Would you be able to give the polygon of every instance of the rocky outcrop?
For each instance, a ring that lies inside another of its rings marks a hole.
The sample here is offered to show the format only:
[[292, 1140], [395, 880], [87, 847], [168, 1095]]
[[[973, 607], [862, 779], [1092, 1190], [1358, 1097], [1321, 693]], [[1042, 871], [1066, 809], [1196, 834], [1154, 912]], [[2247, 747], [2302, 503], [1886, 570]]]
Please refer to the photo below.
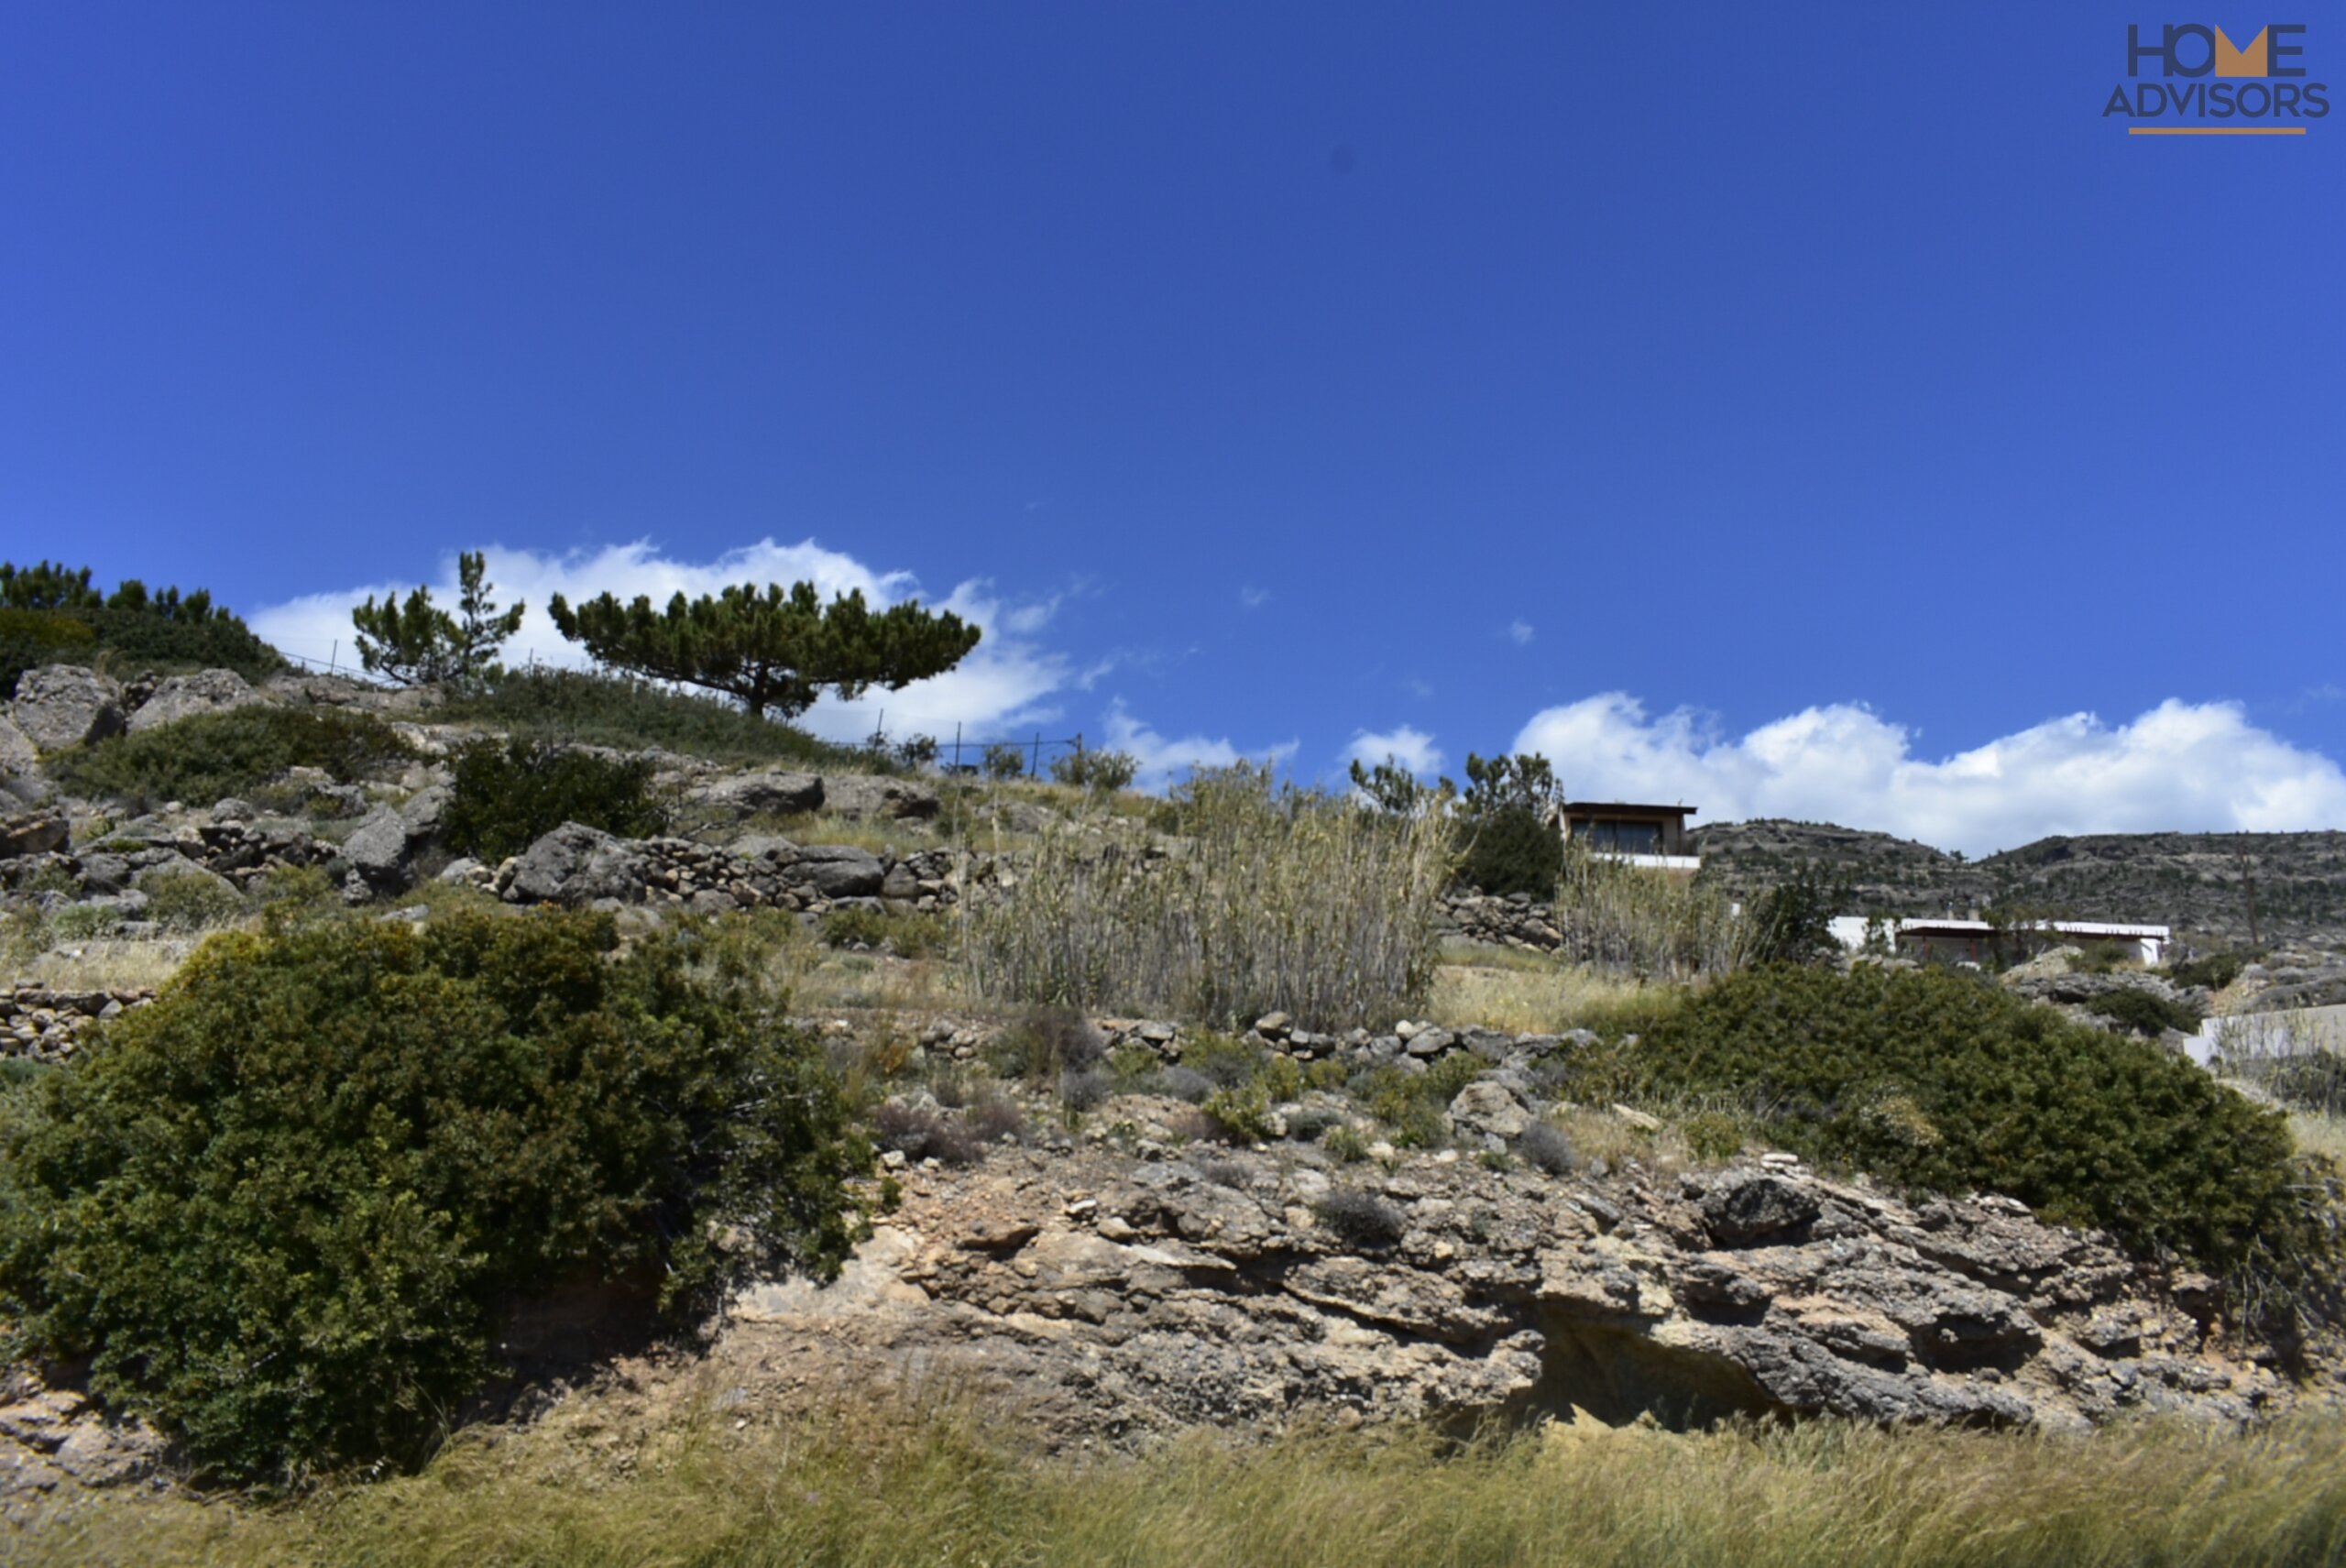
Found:
[[38, 765], [38, 749], [23, 729], [8, 716], [0, 713], [0, 778], [21, 777], [31, 774]]
[[687, 790], [687, 799], [710, 811], [737, 817], [756, 815], [793, 816], [819, 809], [826, 802], [825, 780], [814, 774], [782, 772], [754, 772], [719, 778]]
[[[2043, 1225], [2009, 1200], [1940, 1201], [1915, 1207], [1786, 1163], [1672, 1176], [1632, 1168], [1605, 1180], [1490, 1171], [1451, 1154], [1344, 1168], [1310, 1146], [1136, 1162], [1108, 1149], [1008, 1151], [969, 1171], [906, 1168], [904, 1201], [833, 1287], [780, 1281], [746, 1291], [717, 1354], [719, 1377], [754, 1398], [784, 1398], [832, 1378], [955, 1387], [1029, 1413], [1047, 1442], [1129, 1442], [1199, 1424], [1272, 1430], [1304, 1416], [1350, 1422], [1431, 1415], [1692, 1421], [1738, 1412], [2063, 1427], [2157, 1409], [2233, 1421], [2292, 1403], [2296, 1387], [2229, 1347], [2099, 1236]], [[1398, 1215], [1398, 1240], [1363, 1246], [1330, 1219], [1347, 1195]], [[1141, 1114], [1114, 1102], [1097, 1120]]]
[[261, 702], [263, 698], [236, 673], [223, 669], [212, 669], [188, 675], [173, 676], [163, 680], [127, 719], [127, 732], [137, 734], [189, 718]]
[[436, 839], [451, 792], [444, 784], [423, 788], [399, 807], [380, 806], [369, 814], [342, 844], [338, 858], [345, 873], [345, 897], [359, 903], [375, 894], [400, 892], [413, 881], [413, 861], [418, 852]]
[[1467, 888], [1452, 890], [1441, 898], [1438, 916], [1445, 930], [1471, 940], [1538, 951], [1554, 951], [1562, 945], [1562, 934], [1549, 905], [1536, 902], [1529, 894], [1489, 895]]
[[70, 827], [64, 815], [52, 811], [38, 810], [0, 815], [0, 860], [43, 854], [62, 849], [69, 840]]
[[941, 799], [935, 787], [912, 780], [889, 776], [856, 774], [827, 775], [822, 781], [824, 809], [850, 817], [876, 817], [909, 820], [927, 820], [936, 817], [941, 810]]
[[513, 902], [547, 902], [576, 905], [608, 899], [640, 903], [645, 883], [646, 858], [636, 845], [596, 828], [569, 822], [534, 841], [512, 867], [502, 892]]
[[117, 684], [82, 666], [46, 665], [27, 672], [20, 677], [10, 714], [16, 728], [42, 752], [110, 738], [124, 732], [125, 723]]
[[799, 845], [780, 837], [762, 835], [725, 849], [675, 838], [625, 841], [578, 824], [568, 824], [533, 843], [522, 856], [493, 872], [481, 869], [473, 877], [510, 902], [679, 905], [700, 913], [767, 906], [816, 915], [842, 904], [867, 904], [909, 913], [931, 913], [957, 902], [959, 895], [952, 856], [937, 850], [894, 857], [851, 845]]

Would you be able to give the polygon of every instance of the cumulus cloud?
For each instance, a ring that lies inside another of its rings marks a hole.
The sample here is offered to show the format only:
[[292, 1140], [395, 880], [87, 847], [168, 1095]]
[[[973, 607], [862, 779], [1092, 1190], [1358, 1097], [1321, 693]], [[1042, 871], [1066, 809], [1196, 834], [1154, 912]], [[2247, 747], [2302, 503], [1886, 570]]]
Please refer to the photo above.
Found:
[[1244, 751], [1226, 738], [1211, 738], [1196, 735], [1168, 740], [1145, 722], [1134, 717], [1120, 699], [1111, 705], [1107, 718], [1107, 748], [1133, 754], [1140, 763], [1136, 782], [1142, 789], [1160, 790], [1176, 776], [1195, 768], [1226, 766], [1242, 760], [1277, 764], [1293, 756], [1299, 742], [1292, 740]]
[[1584, 797], [1693, 803], [1705, 822], [1781, 817], [1877, 829], [1977, 855], [2051, 835], [2164, 830], [2277, 830], [2338, 827], [2346, 821], [2346, 776], [2336, 762], [2251, 724], [2239, 704], [2167, 702], [2125, 724], [2110, 725], [2083, 712], [2053, 719], [1938, 760], [1913, 753], [1914, 732], [1855, 704], [1814, 707], [1736, 737], [1685, 708], [1650, 718], [1635, 697], [1615, 691], [1538, 713], [1517, 736], [1516, 749], [1549, 756], [1569, 793]]
[[1535, 627], [1518, 618], [1512, 621], [1506, 630], [1506, 634], [1518, 647], [1528, 646], [1535, 638]]
[[[919, 584], [910, 573], [880, 571], [811, 540], [784, 545], [767, 538], [700, 563], [672, 559], [643, 541], [559, 554], [486, 545], [486, 570], [501, 604], [526, 602], [530, 613], [507, 652], [507, 659], [584, 668], [590, 661], [554, 630], [543, 608], [554, 593], [576, 601], [610, 591], [624, 600], [644, 594], [660, 605], [678, 592], [694, 598], [743, 583], [813, 581], [825, 598], [857, 589], [877, 606], [919, 597]], [[824, 697], [798, 721], [818, 735], [849, 741], [868, 736], [882, 719], [893, 736], [929, 733], [949, 740], [958, 722], [971, 733], [989, 733], [1023, 723], [1048, 722], [1058, 715], [1044, 700], [1070, 681], [1067, 660], [1033, 641], [1058, 607], [1057, 598], [1028, 604], [1003, 600], [981, 579], [962, 584], [931, 608], [948, 609], [984, 630], [979, 648], [949, 672], [894, 692], [875, 689], [852, 705]], [[311, 595], [258, 610], [247, 619], [259, 634], [282, 650], [320, 663], [334, 655], [344, 667], [355, 665], [349, 609], [366, 598], [409, 591], [411, 582], [365, 585]], [[436, 602], [452, 607], [457, 597], [455, 555], [443, 557], [430, 586]]]
[[1357, 731], [1343, 753], [1343, 760], [1372, 767], [1391, 759], [1417, 777], [1425, 778], [1438, 773], [1444, 762], [1444, 753], [1430, 735], [1405, 724], [1389, 732]]

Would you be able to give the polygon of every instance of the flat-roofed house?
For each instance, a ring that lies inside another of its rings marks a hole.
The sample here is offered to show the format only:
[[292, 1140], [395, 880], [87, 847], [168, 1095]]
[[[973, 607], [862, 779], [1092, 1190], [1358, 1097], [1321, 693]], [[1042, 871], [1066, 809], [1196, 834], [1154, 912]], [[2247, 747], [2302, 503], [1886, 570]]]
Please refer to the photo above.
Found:
[[1686, 852], [1685, 819], [1698, 808], [1687, 806], [1584, 801], [1565, 803], [1557, 808], [1564, 831], [1594, 852], [1647, 869], [1690, 876], [1700, 868], [1700, 857]]
[[[2165, 925], [2059, 920], [2045, 920], [2002, 925], [1977, 918], [1925, 917], [1880, 921], [1875, 927], [1899, 954], [1938, 962], [1982, 964], [1998, 956], [2011, 958], [2065, 944], [2110, 943], [2123, 946], [2146, 967], [2160, 964], [2173, 935]], [[1831, 922], [1835, 936], [1848, 948], [1862, 948], [1869, 924], [1863, 916], [1842, 916]]]

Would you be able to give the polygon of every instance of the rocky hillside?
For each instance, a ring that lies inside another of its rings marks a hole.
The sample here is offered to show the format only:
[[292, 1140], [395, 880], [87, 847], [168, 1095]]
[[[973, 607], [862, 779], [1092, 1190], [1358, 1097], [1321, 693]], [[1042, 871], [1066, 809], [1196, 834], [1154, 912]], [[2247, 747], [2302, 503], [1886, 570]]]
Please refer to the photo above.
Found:
[[[1452, 1149], [1343, 1166], [1308, 1144], [1244, 1150], [1178, 1146], [1181, 1102], [1138, 1095], [1108, 1102], [1082, 1138], [1060, 1135], [991, 1150], [975, 1166], [898, 1165], [902, 1198], [834, 1284], [778, 1280], [743, 1292], [707, 1357], [628, 1363], [581, 1405], [597, 1429], [650, 1426], [662, 1409], [711, 1398], [731, 1420], [762, 1420], [875, 1387], [977, 1402], [1045, 1448], [1134, 1447], [1197, 1426], [1268, 1436], [1303, 1419], [1347, 1426], [1413, 1417], [1694, 1424], [1732, 1413], [1836, 1414], [1878, 1421], [2075, 1427], [2132, 1412], [2166, 1411], [2230, 1424], [2333, 1393], [2328, 1382], [2294, 1383], [2243, 1354], [2214, 1327], [2220, 1288], [2198, 1275], [2161, 1284], [2099, 1236], [2039, 1223], [2011, 1199], [1975, 1197], [1908, 1205], [1868, 1187], [1822, 1179], [1785, 1157], [1702, 1170], [1496, 1171]], [[152, 1473], [160, 1449], [141, 1429], [109, 1427], [80, 1396], [40, 1389], [21, 1372], [0, 1409], [0, 1497], [73, 1481], [102, 1486]]]
[[[1703, 827], [1696, 833], [1696, 850], [1705, 860], [1705, 873], [1743, 897], [1783, 880], [1806, 861], [1850, 880], [1855, 911], [1913, 917], [1996, 907], [2057, 917], [2168, 924], [2187, 939], [2203, 946], [2295, 945], [2346, 948], [2346, 832], [2096, 835], [2050, 838], [1972, 862], [1911, 840], [1830, 825], [1762, 820]], [[2252, 883], [2255, 915], [2253, 933], [2250, 916]]]

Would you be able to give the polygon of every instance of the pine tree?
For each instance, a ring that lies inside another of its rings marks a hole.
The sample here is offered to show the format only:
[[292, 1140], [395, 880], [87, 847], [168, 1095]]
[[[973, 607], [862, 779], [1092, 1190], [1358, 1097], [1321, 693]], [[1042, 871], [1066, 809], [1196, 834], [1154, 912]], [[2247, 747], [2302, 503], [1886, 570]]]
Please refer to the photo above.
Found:
[[689, 600], [680, 592], [658, 613], [645, 596], [624, 606], [610, 593], [573, 608], [558, 594], [548, 608], [559, 630], [606, 665], [656, 679], [697, 685], [738, 696], [752, 715], [795, 716], [807, 708], [825, 687], [850, 701], [874, 685], [893, 690], [953, 668], [980, 641], [981, 631], [949, 612], [929, 612], [912, 600], [873, 613], [858, 589], [822, 605], [813, 582], [790, 587], [746, 584]]
[[485, 560], [480, 553], [459, 553], [460, 598], [454, 616], [433, 605], [428, 587], [417, 587], [402, 603], [389, 595], [379, 606], [372, 597], [352, 613], [362, 666], [401, 685], [468, 685], [489, 679], [499, 671], [497, 650], [519, 629], [527, 608], [522, 604], [499, 612], [493, 600], [493, 586], [485, 580]]

